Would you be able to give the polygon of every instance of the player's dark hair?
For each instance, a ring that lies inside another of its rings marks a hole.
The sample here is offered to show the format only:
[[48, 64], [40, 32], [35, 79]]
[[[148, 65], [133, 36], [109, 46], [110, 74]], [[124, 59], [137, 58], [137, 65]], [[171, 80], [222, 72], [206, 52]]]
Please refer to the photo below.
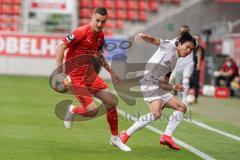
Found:
[[195, 38], [188, 32], [184, 32], [181, 36], [178, 41], [179, 42], [182, 44], [186, 42], [192, 42], [194, 44], [194, 48], [197, 47], [197, 43]]
[[102, 7], [99, 7], [94, 9], [94, 14], [96, 14], [96, 13], [101, 15], [104, 16], [108, 14], [106, 8]]
[[182, 25], [181, 28], [183, 28], [187, 30], [188, 33], [190, 31], [190, 27], [187, 25]]

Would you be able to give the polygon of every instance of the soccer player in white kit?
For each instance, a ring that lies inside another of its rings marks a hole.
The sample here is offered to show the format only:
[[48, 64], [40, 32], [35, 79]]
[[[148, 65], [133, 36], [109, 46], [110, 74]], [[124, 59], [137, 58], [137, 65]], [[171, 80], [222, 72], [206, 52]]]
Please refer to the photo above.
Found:
[[[192, 51], [189, 55], [183, 58], [184, 57], [180, 57], [177, 61], [175, 68], [172, 74], [171, 73], [170, 82], [171, 84], [178, 83], [182, 83], [184, 88], [185, 88], [183, 92], [177, 94], [181, 97], [182, 101], [186, 104], [188, 104], [186, 100], [189, 93], [190, 79], [193, 72], [194, 66], [193, 56], [193, 52]], [[182, 25], [179, 30], [178, 35], [178, 37], [173, 39], [173, 41], [175, 41], [185, 32], [190, 32], [190, 30], [189, 26], [185, 25]]]
[[140, 81], [141, 85], [141, 90], [143, 94], [144, 100], [148, 105], [150, 110], [148, 114], [144, 115], [129, 128], [121, 133], [120, 137], [123, 143], [126, 143], [129, 138], [133, 133], [149, 124], [160, 117], [165, 104], [171, 108], [175, 110], [172, 115], [169, 122], [165, 132], [160, 139], [160, 144], [168, 145], [171, 149], [179, 150], [180, 148], [172, 139], [173, 132], [183, 118], [184, 114], [187, 110], [187, 108], [185, 104], [172, 95], [169, 91], [173, 90], [182, 91], [184, 90], [183, 86], [180, 84], [173, 86], [169, 84], [169, 80], [171, 73], [174, 69], [175, 65], [177, 61], [178, 57], [186, 57], [193, 50], [196, 45], [196, 41], [188, 32], [184, 32], [176, 43], [172, 41], [165, 41], [146, 34], [140, 33], [134, 37], [136, 41], [145, 41], [153, 44], [159, 46], [159, 48], [154, 54], [148, 62], [145, 69], [146, 74], [144, 76]]

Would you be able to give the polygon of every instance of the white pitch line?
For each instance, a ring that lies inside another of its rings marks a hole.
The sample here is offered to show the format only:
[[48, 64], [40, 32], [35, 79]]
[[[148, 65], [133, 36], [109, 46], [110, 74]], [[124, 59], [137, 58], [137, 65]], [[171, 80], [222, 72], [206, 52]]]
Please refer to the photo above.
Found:
[[[212, 157], [206, 154], [190, 145], [189, 145], [182, 141], [176, 138], [173, 138], [176, 143], [185, 148], [191, 152], [195, 154], [205, 160], [217, 160]], [[124, 116], [128, 119], [132, 120], [133, 121], [137, 121], [137, 118], [132, 115], [128, 113], [118, 109], [118, 113], [122, 115], [123, 116]], [[152, 126], [149, 125], [145, 127], [150, 130], [151, 130], [151, 131], [160, 135], [164, 134], [163, 133], [162, 131]]]
[[198, 126], [203, 128], [217, 133], [227, 137], [231, 138], [235, 140], [240, 141], [240, 137], [238, 136], [236, 136], [234, 135], [220, 130], [207, 125], [201, 122], [200, 122], [193, 120], [186, 120], [186, 122], [191, 123]]

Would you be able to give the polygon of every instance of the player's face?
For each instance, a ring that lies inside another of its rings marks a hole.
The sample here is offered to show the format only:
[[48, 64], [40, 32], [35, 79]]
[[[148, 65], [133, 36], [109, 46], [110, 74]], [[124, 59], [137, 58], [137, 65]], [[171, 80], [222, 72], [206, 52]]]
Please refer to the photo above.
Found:
[[177, 49], [177, 50], [179, 57], [185, 57], [191, 53], [194, 48], [194, 44], [191, 42], [187, 41], [187, 42], [181, 44], [181, 43], [178, 44]]
[[107, 20], [107, 15], [103, 16], [97, 13], [95, 14], [93, 14], [91, 22], [91, 25], [94, 31], [94, 32], [98, 32], [102, 31], [102, 28], [103, 30], [105, 24]]

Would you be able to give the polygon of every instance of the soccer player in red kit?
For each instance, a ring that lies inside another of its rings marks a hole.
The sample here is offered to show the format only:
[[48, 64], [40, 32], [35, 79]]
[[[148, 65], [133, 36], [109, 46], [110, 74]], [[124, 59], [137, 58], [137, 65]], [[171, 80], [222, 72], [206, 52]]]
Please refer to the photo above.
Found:
[[[108, 123], [110, 127], [111, 132], [111, 136], [110, 143], [115, 146], [124, 151], [132, 151], [127, 145], [123, 144], [119, 137], [118, 130], [118, 116], [116, 108], [116, 103], [113, 96], [109, 90], [106, 84], [98, 75], [93, 66], [92, 59], [93, 56], [97, 58], [102, 66], [111, 74], [112, 79], [114, 83], [119, 83], [119, 78], [113, 71], [109, 66], [105, 59], [101, 53], [101, 49], [104, 43], [104, 35], [102, 30], [107, 20], [107, 10], [101, 7], [94, 9], [90, 24], [80, 27], [75, 30], [63, 39], [58, 45], [56, 49], [57, 54], [56, 59], [57, 63], [57, 67], [61, 66], [63, 63], [65, 49], [67, 51], [65, 61], [65, 72], [70, 78], [70, 85], [71, 91], [77, 98], [81, 104], [80, 106], [70, 105], [67, 110], [64, 121], [65, 128], [71, 128], [72, 126], [74, 115], [79, 115], [89, 117], [94, 117], [99, 113], [99, 109], [94, 101], [92, 95], [99, 99], [103, 102], [107, 109], [107, 113], [106, 114]], [[72, 60], [75, 58], [76, 60]]]

